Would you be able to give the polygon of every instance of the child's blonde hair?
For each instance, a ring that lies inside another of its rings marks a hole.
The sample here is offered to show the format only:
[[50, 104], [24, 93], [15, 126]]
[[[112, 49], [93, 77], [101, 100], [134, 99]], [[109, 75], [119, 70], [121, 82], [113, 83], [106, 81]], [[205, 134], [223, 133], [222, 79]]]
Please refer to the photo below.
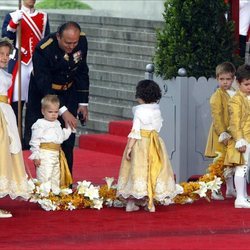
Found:
[[9, 47], [10, 51], [11, 54], [13, 50], [13, 45], [11, 40], [9, 38], [5, 37], [1, 38], [0, 39], [0, 47], [5, 47], [3, 46]]
[[232, 63], [228, 62], [224, 62], [220, 64], [216, 67], [216, 77], [219, 77], [219, 75], [227, 73], [231, 73], [232, 77], [234, 77], [236, 72], [235, 66]]
[[49, 107], [49, 105], [54, 104], [54, 105], [58, 105], [59, 108], [60, 104], [60, 101], [57, 95], [48, 94], [47, 96], [46, 94], [46, 96], [42, 98], [41, 103], [42, 110], [43, 109], [45, 109]]

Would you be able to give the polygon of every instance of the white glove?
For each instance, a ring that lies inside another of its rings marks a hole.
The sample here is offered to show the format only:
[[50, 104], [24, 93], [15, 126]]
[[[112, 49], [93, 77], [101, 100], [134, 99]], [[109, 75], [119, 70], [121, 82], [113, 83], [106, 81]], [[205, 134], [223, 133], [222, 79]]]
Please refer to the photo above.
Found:
[[12, 21], [17, 24], [19, 23], [19, 22], [23, 17], [23, 11], [21, 10], [16, 10], [16, 11], [12, 13], [11, 18], [12, 16]]

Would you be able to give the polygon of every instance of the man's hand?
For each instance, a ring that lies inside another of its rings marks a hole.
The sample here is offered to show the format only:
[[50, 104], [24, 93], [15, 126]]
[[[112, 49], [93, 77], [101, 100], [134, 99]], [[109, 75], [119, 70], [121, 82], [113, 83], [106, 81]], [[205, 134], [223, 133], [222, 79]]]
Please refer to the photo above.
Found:
[[72, 130], [76, 129], [77, 125], [77, 120], [67, 109], [62, 115], [62, 117], [64, 121], [66, 126], [68, 125]]
[[34, 159], [33, 162], [35, 166], [35, 167], [39, 167], [41, 163], [41, 160], [39, 159]]
[[79, 106], [78, 111], [77, 109], [77, 113], [82, 113], [84, 120], [87, 121], [88, 119], [88, 106]]

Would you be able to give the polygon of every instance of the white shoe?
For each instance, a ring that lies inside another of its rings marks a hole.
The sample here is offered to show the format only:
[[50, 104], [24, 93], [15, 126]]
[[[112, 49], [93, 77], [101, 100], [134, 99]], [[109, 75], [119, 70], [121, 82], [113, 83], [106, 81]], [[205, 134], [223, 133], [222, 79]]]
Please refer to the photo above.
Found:
[[250, 208], [250, 202], [248, 202], [248, 201], [244, 199], [242, 200], [238, 200], [236, 199], [234, 204], [235, 208]]
[[134, 204], [134, 202], [128, 202], [126, 206], [126, 212], [131, 212], [140, 210], [139, 209], [139, 207]]
[[224, 198], [220, 192], [217, 192], [213, 191], [211, 195], [211, 199], [214, 200], [224, 200]]
[[226, 191], [226, 198], [229, 198], [236, 197], [236, 190], [229, 190], [231, 191]]
[[11, 218], [12, 216], [12, 214], [8, 211], [0, 209], [0, 218]]

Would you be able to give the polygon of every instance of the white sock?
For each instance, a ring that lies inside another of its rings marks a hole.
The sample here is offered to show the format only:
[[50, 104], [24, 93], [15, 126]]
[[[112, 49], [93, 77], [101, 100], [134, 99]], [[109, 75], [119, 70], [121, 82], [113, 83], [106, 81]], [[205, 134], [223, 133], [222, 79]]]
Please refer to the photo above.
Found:
[[248, 196], [247, 191], [247, 182], [245, 178], [244, 187], [244, 196], [247, 197]]
[[237, 195], [236, 199], [239, 200], [244, 200], [245, 198], [245, 177], [235, 176], [234, 178], [235, 182], [235, 186]]
[[226, 183], [226, 189], [227, 193], [231, 193], [234, 192], [235, 188], [234, 187], [234, 182], [233, 177], [229, 177], [225, 179]]

